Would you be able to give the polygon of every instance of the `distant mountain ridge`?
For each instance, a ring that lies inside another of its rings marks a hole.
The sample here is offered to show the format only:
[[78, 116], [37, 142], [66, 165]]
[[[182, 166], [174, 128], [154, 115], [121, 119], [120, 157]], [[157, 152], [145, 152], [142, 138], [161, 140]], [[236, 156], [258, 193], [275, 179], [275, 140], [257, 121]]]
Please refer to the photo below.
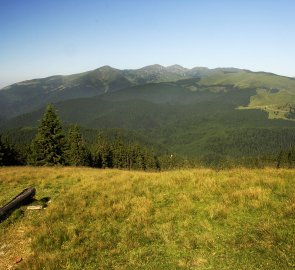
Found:
[[[152, 65], [137, 69], [131, 69], [121, 70], [108, 66], [104, 66], [91, 71], [65, 76], [60, 75], [52, 76], [45, 78], [28, 80], [13, 84], [0, 90], [0, 116], [3, 118], [9, 118], [38, 109], [48, 103], [54, 103], [64, 100], [80, 98], [91, 97], [107, 93], [116, 91], [133, 86], [149, 83], [172, 82], [183, 79], [194, 78], [199, 78], [221, 73], [228, 69], [211, 69], [200, 67], [189, 69], [183, 67], [179, 65], [174, 65], [166, 67], [159, 65]], [[233, 68], [232, 72], [240, 72], [241, 70]]]
[[[0, 121], [3, 122], [17, 116], [40, 109], [49, 103], [55, 103], [75, 99], [89, 98], [106, 95], [106, 99], [113, 98], [126, 101], [134, 98], [152, 101], [156, 103], [167, 102], [176, 102], [185, 103], [196, 98], [195, 94], [192, 98], [187, 91], [216, 92], [225, 92], [229, 89], [251, 89], [255, 91], [249, 99], [248, 104], [240, 104], [239, 109], [260, 109], [268, 112], [270, 118], [295, 119], [295, 82], [294, 78], [285, 77], [265, 72], [252, 72], [248, 70], [233, 68], [219, 68], [211, 69], [204, 67], [197, 67], [190, 69], [178, 65], [174, 65], [166, 67], [156, 64], [137, 69], [130, 69], [120, 70], [107, 65], [91, 71], [65, 76], [59, 75], [38, 79], [29, 80], [13, 84], [0, 90]], [[161, 87], [171, 90], [161, 91]], [[118, 95], [108, 95], [119, 91]], [[139, 90], [149, 88], [148, 92]], [[180, 88], [185, 91], [174, 90]]]

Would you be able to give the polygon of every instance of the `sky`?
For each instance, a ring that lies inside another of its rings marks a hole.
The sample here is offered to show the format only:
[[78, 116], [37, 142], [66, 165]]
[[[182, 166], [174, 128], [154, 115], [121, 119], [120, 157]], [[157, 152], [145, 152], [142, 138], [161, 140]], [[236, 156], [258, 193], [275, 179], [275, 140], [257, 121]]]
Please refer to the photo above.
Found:
[[65, 75], [87, 71], [106, 65], [121, 69], [134, 69], [153, 64], [169, 65], [178, 64], [188, 68], [203, 66], [211, 68], [222, 67], [233, 67], [249, 69], [255, 71], [265, 71], [287, 76], [295, 76], [295, 0], [133, 0], [0, 0], [0, 88], [19, 81], [56, 75]]

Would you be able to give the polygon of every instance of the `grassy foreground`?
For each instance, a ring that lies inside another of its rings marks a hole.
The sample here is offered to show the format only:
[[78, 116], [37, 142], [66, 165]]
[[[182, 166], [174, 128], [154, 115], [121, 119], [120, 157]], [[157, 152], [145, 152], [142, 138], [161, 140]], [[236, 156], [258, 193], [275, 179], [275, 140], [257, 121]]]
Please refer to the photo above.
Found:
[[[37, 211], [29, 210], [24, 207], [14, 212], [10, 217], [0, 224], [0, 269], [78, 269], [226, 269], [295, 269], [295, 170], [256, 169], [258, 170], [238, 169], [219, 171], [200, 169], [156, 173], [134, 172], [114, 170], [101, 170], [86, 168], [41, 168], [21, 167], [19, 168], [0, 168], [0, 205], [9, 200], [24, 188], [33, 185], [37, 190], [36, 199], [51, 197], [51, 202], [46, 209]], [[18, 258], [22, 258], [21, 262], [16, 264]]]

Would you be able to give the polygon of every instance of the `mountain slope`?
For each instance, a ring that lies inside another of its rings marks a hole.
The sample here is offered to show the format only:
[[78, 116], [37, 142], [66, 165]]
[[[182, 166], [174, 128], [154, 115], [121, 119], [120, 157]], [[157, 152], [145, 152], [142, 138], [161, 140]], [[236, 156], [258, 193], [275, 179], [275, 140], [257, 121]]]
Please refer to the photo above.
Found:
[[[131, 86], [147, 84], [148, 83], [173, 82], [181, 79], [207, 76], [210, 74], [222, 73], [221, 70], [211, 70], [204, 68], [195, 68], [190, 70], [177, 65], [166, 67], [158, 65], [154, 65], [135, 70], [120, 70], [107, 66], [102, 67], [92, 71], [66, 76], [54, 76], [46, 78], [30, 80], [14, 84], [4, 88], [0, 92], [0, 116], [4, 118], [9, 118], [38, 109], [49, 103], [78, 98], [90, 97], [120, 90]], [[235, 70], [235, 72], [240, 72], [240, 70]]]
[[[77, 123], [84, 127], [96, 129], [119, 129], [130, 130], [141, 134], [172, 152], [191, 157], [205, 159], [210, 161], [220, 157], [238, 158], [242, 156], [256, 156], [272, 154], [276, 155], [280, 150], [288, 148], [295, 139], [295, 121], [275, 120], [268, 119], [267, 113], [260, 110], [238, 110], [238, 106], [247, 106], [252, 96], [256, 94], [256, 89], [245, 88], [241, 89], [230, 86], [216, 85], [196, 85], [201, 80], [191, 79], [170, 83], [148, 84], [140, 86], [136, 86], [99, 96], [88, 98], [67, 100], [55, 104], [59, 115], [65, 124]], [[36, 126], [44, 111], [39, 110], [32, 113], [16, 117], [6, 123], [6, 129], [28, 126]], [[193, 85], [199, 86], [193, 91], [186, 88]]]
[[[239, 108], [242, 109], [261, 109], [268, 112], [270, 118], [275, 118], [292, 119], [295, 115], [295, 79], [264, 72], [254, 72], [232, 68], [223, 68], [211, 69], [199, 67], [189, 69], [176, 65], [165, 67], [158, 65], [154, 65], [135, 70], [121, 70], [106, 66], [97, 69], [92, 71], [66, 76], [54, 76], [46, 78], [26, 81], [14, 84], [5, 88], [0, 91], [0, 117], [8, 119], [12, 117], [36, 110], [49, 103], [54, 103], [65, 100], [92, 97], [125, 89], [129, 91], [130, 87], [154, 83], [154, 91], [165, 85], [156, 85], [156, 83], [170, 82], [177, 87], [181, 87], [191, 91], [227, 91], [227, 87], [242, 89], [255, 89], [256, 93], [251, 98], [248, 105]], [[126, 95], [131, 96], [126, 91]]]
[[48, 103], [64, 100], [83, 97], [90, 97], [108, 92], [114, 91], [133, 85], [121, 73], [121, 71], [108, 67], [102, 67], [102, 68], [89, 72], [66, 76], [54, 76], [42, 79], [36, 79], [18, 83], [7, 87], [0, 91], [0, 100], [3, 100], [0, 112], [5, 116], [13, 116], [25, 113], [41, 107]]
[[[138, 134], [140, 138], [148, 138], [151, 145], [157, 144], [170, 152], [205, 160], [209, 163], [219, 159], [237, 159], [244, 157], [276, 156], [281, 150], [287, 149], [295, 142], [295, 79], [262, 72], [253, 72], [228, 68], [210, 70], [205, 68], [186, 69], [177, 65], [166, 67], [155, 65], [136, 70], [127, 70], [121, 71], [106, 66], [95, 71], [63, 77], [56, 76], [40, 80], [33, 80], [0, 92], [5, 94], [0, 99], [0, 104], [12, 111], [10, 116], [21, 114], [1, 122], [2, 130], [17, 129], [24, 127], [36, 127], [43, 113], [45, 103], [54, 102], [60, 116], [65, 124], [77, 123], [86, 128], [103, 130], [114, 129], [126, 130]], [[64, 89], [55, 90], [62, 84]], [[18, 109], [15, 104], [20, 104]], [[82, 99], [79, 95], [84, 95]], [[27, 113], [23, 114], [24, 109]]]

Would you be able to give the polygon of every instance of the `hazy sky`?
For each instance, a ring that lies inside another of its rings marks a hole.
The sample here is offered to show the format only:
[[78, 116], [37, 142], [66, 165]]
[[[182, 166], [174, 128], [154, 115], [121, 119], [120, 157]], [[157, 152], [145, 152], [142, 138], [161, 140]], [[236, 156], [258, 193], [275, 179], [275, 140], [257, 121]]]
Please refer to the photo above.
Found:
[[43, 77], [58, 74], [70, 74], [94, 69], [104, 65], [109, 65], [120, 69], [135, 68], [157, 63], [165, 66], [177, 63], [186, 67], [205, 66], [212, 68], [217, 67], [236, 67], [250, 69], [255, 71], [262, 70], [295, 77], [295, 0], [147, 0], [19, 0], [0, 0], [0, 88], [11, 83], [27, 79]]

